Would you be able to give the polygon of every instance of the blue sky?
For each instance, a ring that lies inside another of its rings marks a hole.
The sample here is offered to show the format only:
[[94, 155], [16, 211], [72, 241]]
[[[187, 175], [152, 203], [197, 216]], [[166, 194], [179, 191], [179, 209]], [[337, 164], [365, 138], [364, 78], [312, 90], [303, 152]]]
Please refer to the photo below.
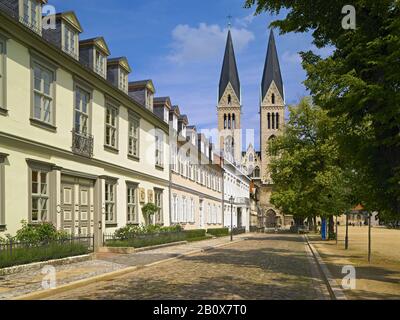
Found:
[[[217, 98], [217, 91], [222, 64], [227, 31], [228, 15], [232, 15], [232, 32], [242, 89], [242, 97], [243, 109], [242, 128], [255, 130], [255, 146], [259, 146], [259, 92], [269, 33], [268, 25], [274, 18], [265, 14], [253, 17], [254, 9], [243, 9], [244, 0], [117, 0], [113, 1], [105, 0], [50, 0], [49, 4], [55, 5], [57, 11], [74, 10], [84, 29], [81, 39], [97, 36], [104, 36], [113, 56], [127, 56], [133, 70], [129, 80], [153, 79], [157, 91], [155, 96], [170, 96], [173, 104], [178, 104], [182, 112], [188, 115], [190, 123], [200, 128], [215, 128], [217, 120], [216, 112]], [[311, 34], [290, 34], [281, 36], [276, 32], [276, 41], [285, 87], [287, 105], [295, 103], [307, 93], [303, 84], [305, 77], [298, 52], [313, 48]]]

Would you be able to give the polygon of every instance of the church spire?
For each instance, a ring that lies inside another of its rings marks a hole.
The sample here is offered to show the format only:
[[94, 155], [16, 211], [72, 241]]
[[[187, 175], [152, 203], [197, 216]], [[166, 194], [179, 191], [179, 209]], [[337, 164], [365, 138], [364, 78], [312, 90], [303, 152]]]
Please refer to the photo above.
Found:
[[227, 40], [224, 58], [219, 87], [219, 101], [222, 98], [229, 83], [231, 84], [240, 102], [240, 83], [237, 66], [235, 56], [232, 38], [230, 29], [229, 29]]
[[282, 77], [280, 67], [276, 46], [275, 41], [274, 33], [272, 29], [271, 29], [269, 41], [267, 54], [265, 63], [263, 76], [262, 83], [262, 101], [263, 101], [271, 85], [272, 81], [274, 81], [283, 100], [284, 100], [284, 93]]

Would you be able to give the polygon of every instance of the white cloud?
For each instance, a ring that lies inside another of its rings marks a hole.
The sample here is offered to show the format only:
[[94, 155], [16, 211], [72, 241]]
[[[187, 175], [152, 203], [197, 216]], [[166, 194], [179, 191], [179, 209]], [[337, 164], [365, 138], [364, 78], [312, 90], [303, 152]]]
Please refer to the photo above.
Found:
[[250, 14], [242, 18], [236, 18], [235, 21], [237, 24], [241, 26], [246, 28], [247, 27], [252, 23], [255, 18], [255, 14], [253, 13], [254, 14]]
[[[205, 23], [200, 23], [198, 27], [191, 27], [188, 25], [177, 25], [172, 32], [173, 42], [171, 46], [172, 47], [172, 51], [168, 57], [170, 61], [182, 64], [194, 61], [203, 61], [209, 58], [221, 55], [223, 51], [226, 42], [226, 38], [228, 30], [224, 29], [217, 25], [208, 25]], [[245, 48], [255, 37], [252, 32], [244, 28], [232, 28], [231, 30], [235, 48], [238, 52]]]
[[294, 64], [301, 65], [302, 61], [302, 59], [299, 53], [292, 53], [286, 50], [282, 56], [282, 61], [290, 64]]

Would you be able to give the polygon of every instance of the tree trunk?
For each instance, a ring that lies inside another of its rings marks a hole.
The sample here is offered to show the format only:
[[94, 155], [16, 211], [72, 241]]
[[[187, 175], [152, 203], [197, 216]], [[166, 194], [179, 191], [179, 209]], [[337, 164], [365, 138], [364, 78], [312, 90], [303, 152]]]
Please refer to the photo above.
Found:
[[335, 226], [334, 220], [334, 216], [329, 216], [329, 240], [334, 240], [336, 239]]

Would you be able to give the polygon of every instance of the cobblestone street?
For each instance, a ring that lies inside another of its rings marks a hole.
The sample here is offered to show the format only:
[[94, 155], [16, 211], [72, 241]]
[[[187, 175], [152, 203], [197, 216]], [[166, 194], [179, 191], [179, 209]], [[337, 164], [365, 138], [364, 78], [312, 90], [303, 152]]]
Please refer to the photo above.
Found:
[[260, 235], [251, 236], [249, 240], [244, 241], [203, 253], [184, 257], [157, 265], [141, 269], [110, 281], [105, 281], [52, 296], [48, 299], [128, 299], [132, 300], [151, 299], [247, 299], [328, 299], [329, 295], [320, 275], [317, 267], [302, 237], [297, 235]]

